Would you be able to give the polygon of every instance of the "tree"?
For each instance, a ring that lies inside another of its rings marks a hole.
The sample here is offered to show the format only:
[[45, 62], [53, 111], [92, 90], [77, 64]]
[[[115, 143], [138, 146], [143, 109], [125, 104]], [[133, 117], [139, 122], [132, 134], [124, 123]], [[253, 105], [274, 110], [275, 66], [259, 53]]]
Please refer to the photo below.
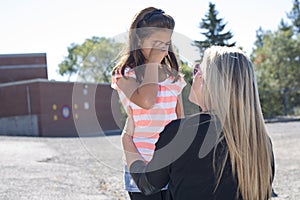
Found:
[[287, 16], [291, 21], [294, 27], [295, 33], [298, 34], [300, 33], [300, 4], [298, 0], [294, 0], [293, 5], [293, 7], [291, 11], [287, 15]]
[[188, 116], [199, 112], [201, 110], [200, 107], [195, 104], [190, 102], [189, 99], [189, 94], [191, 89], [192, 81], [192, 73], [193, 69], [186, 63], [182, 61], [180, 61], [181, 69], [181, 73], [184, 74], [184, 80], [185, 80], [187, 84], [183, 89], [182, 94], [182, 98], [184, 110], [184, 114]]
[[117, 57], [122, 48], [122, 44], [116, 42], [112, 39], [101, 37], [93, 37], [90, 39], [86, 39], [82, 45], [72, 43], [68, 49], [68, 55], [59, 65], [59, 73], [62, 75], [69, 75], [69, 79], [73, 74], [78, 74], [79, 79], [83, 81], [94, 82], [110, 82], [110, 73]]
[[260, 96], [264, 114], [267, 117], [282, 115], [289, 113], [293, 114], [294, 113], [293, 109], [300, 105], [300, 90], [295, 90], [300, 87], [300, 56], [300, 40], [293, 37], [293, 27], [288, 25], [281, 20], [278, 30], [274, 31], [264, 31], [260, 28], [257, 32], [257, 38], [255, 44], [256, 46], [251, 54], [251, 58], [255, 66], [255, 70], [257, 75], [257, 81], [259, 86]]
[[299, 4], [298, 0], [295, 0], [292, 10], [288, 15], [291, 23], [281, 20], [277, 31], [264, 31], [260, 28], [257, 32], [257, 38], [254, 44], [255, 47], [251, 55], [251, 59], [255, 66], [260, 95], [261, 102], [264, 114], [266, 117], [270, 117], [278, 115], [295, 114], [299, 114], [300, 102], [300, 55], [300, 46], [299, 21], [300, 18], [299, 13]]
[[234, 46], [236, 42], [232, 43], [229, 43], [229, 40], [233, 38], [233, 34], [229, 31], [225, 32], [223, 32], [227, 23], [223, 23], [223, 19], [216, 16], [220, 13], [217, 12], [215, 8], [215, 4], [212, 4], [210, 1], [209, 6], [209, 10], [207, 14], [205, 16], [200, 23], [199, 28], [207, 31], [200, 33], [203, 34], [206, 38], [206, 40], [202, 41], [194, 41], [194, 45], [199, 48], [200, 56], [201, 59], [202, 57], [205, 49], [212, 45], [230, 46]]
[[193, 80], [192, 74], [193, 68], [188, 62], [188, 61], [180, 56], [179, 49], [175, 44], [173, 47], [174, 52], [176, 56], [180, 67], [179, 71], [183, 76], [184, 79], [187, 84], [186, 85], [183, 89], [181, 94], [182, 98], [182, 101], [185, 115], [191, 115], [199, 112], [200, 108], [200, 107], [195, 104], [190, 102], [189, 99], [189, 94], [191, 89], [191, 85]]
[[263, 44], [264, 32], [262, 28], [263, 27], [259, 27], [259, 28], [256, 32], [256, 40], [254, 44], [256, 47], [263, 47]]

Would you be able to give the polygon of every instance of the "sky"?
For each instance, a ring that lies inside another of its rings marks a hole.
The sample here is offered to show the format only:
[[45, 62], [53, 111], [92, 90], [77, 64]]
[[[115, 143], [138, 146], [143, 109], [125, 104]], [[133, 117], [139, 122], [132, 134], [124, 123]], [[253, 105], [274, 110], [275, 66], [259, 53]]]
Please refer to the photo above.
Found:
[[190, 41], [204, 39], [198, 24], [208, 11], [209, 1], [216, 5], [216, 10], [219, 12], [218, 17], [223, 18], [223, 22], [226, 23], [225, 31], [231, 31], [234, 36], [231, 41], [236, 41], [237, 46], [241, 46], [250, 56], [256, 36], [256, 31], [260, 26], [264, 30], [276, 30], [279, 24], [281, 19], [286, 19], [286, 15], [292, 8], [293, 0], [197, 0], [172, 1], [162, 0], [8, 0], [0, 0], [0, 19], [1, 23], [0, 36], [0, 54], [39, 53], [47, 53], [48, 76], [48, 80], [66, 81], [67, 77], [60, 76], [58, 73], [58, 64], [63, 61], [68, 54], [67, 49], [72, 43], [81, 44], [87, 39], [94, 36], [112, 38], [116, 38], [120, 35], [127, 33], [133, 17], [137, 12], [146, 7], [153, 6], [161, 9], [172, 16], [175, 20], [175, 36], [180, 44], [179, 50], [188, 60], [197, 59], [197, 53], [194, 48], [190, 45]]

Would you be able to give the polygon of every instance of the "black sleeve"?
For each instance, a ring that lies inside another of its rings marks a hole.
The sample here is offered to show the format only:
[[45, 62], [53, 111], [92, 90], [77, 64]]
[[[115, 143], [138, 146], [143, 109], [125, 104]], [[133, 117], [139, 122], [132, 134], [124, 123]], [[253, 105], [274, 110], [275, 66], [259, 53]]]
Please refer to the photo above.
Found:
[[271, 184], [273, 182], [275, 174], [275, 160], [273, 151], [273, 147], [271, 139], [269, 137], [270, 143], [270, 145], [271, 149], [270, 147], [271, 153], [271, 165], [272, 173]]
[[140, 160], [136, 160], [138, 161], [133, 162], [130, 167], [130, 173], [132, 177], [136, 184], [143, 194], [148, 195], [158, 192], [160, 189], [161, 188], [157, 188], [150, 184], [148, 180], [145, 172], [147, 167], [144, 161]]
[[[271, 186], [273, 183], [274, 178], [275, 174], [275, 160], [273, 151], [273, 147], [271, 139], [269, 137], [271, 149], [271, 165], [272, 173], [271, 182]], [[271, 197], [276, 197], [278, 196], [276, 192], [275, 192], [273, 187], [272, 186]]]
[[161, 134], [159, 139], [156, 144], [156, 148], [152, 160], [146, 165], [142, 160], [135, 161], [130, 167], [130, 173], [133, 179], [138, 187], [145, 195], [149, 195], [157, 192], [165, 186], [166, 186], [169, 181], [169, 167], [172, 162], [170, 152], [160, 151], [162, 148], [170, 142], [176, 133], [178, 129], [177, 130], [178, 124], [177, 120], [167, 125]]

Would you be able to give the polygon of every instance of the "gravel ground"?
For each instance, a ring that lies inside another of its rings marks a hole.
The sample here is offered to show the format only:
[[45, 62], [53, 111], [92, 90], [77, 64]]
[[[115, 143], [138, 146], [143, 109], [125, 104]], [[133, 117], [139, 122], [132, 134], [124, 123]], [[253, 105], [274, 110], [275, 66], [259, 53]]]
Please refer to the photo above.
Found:
[[[82, 138], [54, 138], [22, 137], [0, 136], [0, 199], [3, 200], [98, 200], [129, 200], [127, 194], [123, 189], [123, 172], [122, 174], [123, 158], [120, 143], [120, 136], [90, 137]], [[296, 200], [300, 199], [300, 153], [299, 149], [300, 141], [300, 122], [286, 122], [284, 123], [271, 123], [267, 124], [273, 143], [276, 165], [276, 173], [273, 187], [278, 195], [274, 200]]]
[[275, 159], [275, 177], [274, 181], [273, 186], [275, 190], [278, 194], [278, 198], [272, 198], [275, 200], [300, 200], [300, 122], [287, 122], [285, 123], [275, 123], [267, 124], [268, 129], [273, 142], [273, 147]]

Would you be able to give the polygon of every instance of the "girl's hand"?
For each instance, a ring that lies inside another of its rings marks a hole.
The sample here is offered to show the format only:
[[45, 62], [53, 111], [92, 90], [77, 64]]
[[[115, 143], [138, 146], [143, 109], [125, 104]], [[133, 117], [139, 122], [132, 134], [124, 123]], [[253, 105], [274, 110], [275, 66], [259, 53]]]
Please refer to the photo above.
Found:
[[161, 61], [162, 61], [164, 57], [168, 55], [168, 45], [167, 47], [164, 43], [158, 42], [156, 42], [151, 49], [150, 54], [148, 60], [149, 63], [161, 63]]

